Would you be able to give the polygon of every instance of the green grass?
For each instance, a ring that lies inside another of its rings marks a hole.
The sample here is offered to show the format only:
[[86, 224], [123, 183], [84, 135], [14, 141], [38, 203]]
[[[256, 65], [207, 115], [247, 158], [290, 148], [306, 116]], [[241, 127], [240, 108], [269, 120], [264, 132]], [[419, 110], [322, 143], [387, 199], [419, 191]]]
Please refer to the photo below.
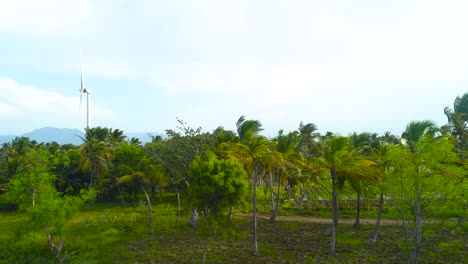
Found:
[[[66, 240], [64, 263], [201, 263], [205, 240], [198, 231], [187, 226], [185, 222], [188, 216], [186, 210], [180, 223], [176, 221], [176, 210], [171, 195], [166, 194], [154, 204], [153, 212], [155, 235], [148, 235], [146, 208], [141, 202], [122, 203], [99, 203], [88, 205], [70, 221]], [[406, 257], [398, 242], [403, 235], [399, 226], [382, 226], [378, 244], [369, 246], [366, 241], [373, 229], [373, 225], [363, 225], [359, 231], [354, 230], [351, 225], [340, 224], [337, 229], [337, 257], [330, 260], [327, 255], [329, 238], [323, 235], [328, 225], [287, 221], [270, 224], [266, 220], [258, 219], [258, 239], [260, 256], [251, 255], [251, 219], [247, 217], [236, 217], [233, 222], [234, 236], [213, 236], [208, 239], [207, 256], [207, 263], [391, 263], [406, 263]], [[53, 261], [47, 248], [45, 234], [40, 230], [30, 230], [26, 215], [19, 213], [0, 213], [0, 263], [49, 263]], [[448, 229], [433, 237], [433, 242], [423, 249], [422, 263], [462, 263], [467, 254], [466, 231], [454, 232]], [[289, 205], [281, 209], [292, 215], [304, 215], [302, 211]], [[320, 209], [318, 216], [329, 217], [330, 209]], [[343, 215], [347, 210], [342, 210]]]

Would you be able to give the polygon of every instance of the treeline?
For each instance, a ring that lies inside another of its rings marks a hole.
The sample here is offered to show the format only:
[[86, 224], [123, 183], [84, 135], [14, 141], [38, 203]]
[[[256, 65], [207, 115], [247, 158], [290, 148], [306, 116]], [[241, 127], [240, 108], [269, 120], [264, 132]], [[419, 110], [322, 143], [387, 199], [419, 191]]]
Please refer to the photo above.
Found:
[[[223, 215], [232, 216], [234, 207], [250, 201], [253, 216], [252, 245], [253, 254], [259, 254], [256, 235], [257, 191], [259, 185], [268, 191], [271, 198], [271, 214], [270, 223], [274, 223], [283, 202], [290, 198], [302, 203], [308, 197], [331, 200], [333, 223], [328, 231], [330, 238], [329, 255], [334, 256], [339, 213], [339, 200], [345, 187], [355, 194], [356, 213], [355, 228], [359, 229], [362, 196], [378, 200], [377, 223], [368, 243], [377, 242], [381, 215], [386, 201], [391, 201], [403, 221], [402, 247], [406, 250], [411, 263], [416, 263], [424, 245], [430, 242], [431, 234], [425, 232], [423, 224], [427, 221], [450, 224], [451, 219], [457, 219], [451, 228], [462, 228], [466, 217], [467, 169], [466, 153], [468, 145], [468, 93], [455, 99], [454, 108], [444, 108], [448, 123], [441, 128], [429, 121], [412, 121], [400, 137], [392, 134], [362, 133], [342, 136], [331, 133], [319, 134], [314, 123], [300, 123], [297, 130], [289, 132], [281, 131], [273, 138], [263, 137], [261, 121], [246, 119], [243, 115], [236, 123], [237, 131], [226, 130], [220, 127], [211, 132], [205, 132], [200, 128], [191, 128], [180, 119], [178, 128], [166, 130], [166, 137], [156, 136], [144, 146], [137, 138], [126, 139], [122, 130], [98, 127], [87, 129], [81, 146], [38, 143], [27, 138], [16, 138], [11, 142], [3, 144], [0, 150], [0, 189], [2, 202], [28, 213], [35, 224], [44, 229], [51, 250], [58, 260], [64, 245], [63, 232], [70, 215], [86, 202], [91, 203], [104, 200], [119, 200], [125, 203], [143, 193], [148, 207], [149, 233], [153, 234], [151, 205], [158, 191], [170, 191], [176, 193], [179, 221], [183, 206], [191, 212], [188, 224], [196, 227], [201, 215], [208, 223]], [[54, 239], [52, 233], [59, 238]]]

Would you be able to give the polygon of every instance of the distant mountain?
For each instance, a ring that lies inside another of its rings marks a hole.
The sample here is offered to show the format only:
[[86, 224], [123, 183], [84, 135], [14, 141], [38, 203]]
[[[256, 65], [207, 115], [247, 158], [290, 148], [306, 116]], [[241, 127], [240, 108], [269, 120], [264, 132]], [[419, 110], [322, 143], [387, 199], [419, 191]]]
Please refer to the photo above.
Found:
[[[52, 142], [54, 141], [60, 144], [71, 144], [78, 145], [83, 142], [80, 137], [84, 137], [84, 131], [76, 129], [63, 128], [46, 127], [37, 129], [25, 134], [19, 135], [0, 135], [0, 144], [12, 141], [16, 137], [27, 137], [40, 143], [43, 142]], [[163, 135], [159, 133], [126, 133], [127, 139], [131, 139], [133, 137], [138, 138], [143, 144], [151, 141], [151, 135]]]
[[16, 136], [12, 135], [1, 135], [0, 138], [0, 144], [1, 144], [12, 141]]

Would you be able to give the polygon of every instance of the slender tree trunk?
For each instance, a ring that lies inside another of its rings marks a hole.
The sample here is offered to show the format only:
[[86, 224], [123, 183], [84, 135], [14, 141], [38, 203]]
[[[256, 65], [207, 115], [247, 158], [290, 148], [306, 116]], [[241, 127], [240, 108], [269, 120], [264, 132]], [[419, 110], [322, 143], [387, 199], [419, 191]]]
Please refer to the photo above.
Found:
[[156, 201], [156, 188], [155, 186], [151, 186], [151, 199], [152, 201]]
[[32, 205], [34, 208], [35, 204], [36, 191], [34, 187], [32, 194]]
[[233, 220], [233, 213], [234, 207], [232, 206], [230, 206], [229, 213], [228, 214], [230, 222], [231, 221]]
[[269, 223], [275, 223], [276, 219], [279, 209], [281, 190], [281, 185], [282, 177], [283, 175], [281, 174], [280, 178], [279, 176], [279, 181], [276, 183], [278, 184], [277, 191], [277, 195], [276, 200], [272, 214], [269, 220]]
[[358, 230], [360, 229], [360, 213], [361, 205], [360, 192], [360, 188], [357, 192], [357, 204], [356, 219], [354, 224], [353, 227], [354, 228]]
[[[462, 212], [460, 216], [458, 217], [457, 222], [457, 227], [462, 228], [464, 227], [465, 217], [466, 213], [467, 205], [468, 204], [464, 203], [460, 206], [462, 207]], [[462, 197], [462, 199], [460, 200], [464, 201], [465, 199], [465, 194], [463, 191], [461, 195]]]
[[178, 207], [177, 216], [177, 222], [180, 222], [181, 209], [180, 198], [180, 194], [178, 188], [176, 188], [177, 203]]
[[368, 241], [368, 244], [375, 244], [376, 242], [379, 231], [382, 213], [383, 205], [384, 203], [383, 190], [382, 188], [380, 195], [379, 201], [378, 210], [375, 228], [374, 231]]
[[253, 250], [253, 255], [256, 256], [259, 254], [257, 239], [257, 195], [258, 169], [258, 164], [255, 165], [255, 166], [253, 178], [254, 178], [253, 189], [253, 197], [252, 201], [253, 205], [253, 242], [252, 240], [253, 246], [252, 244]]
[[197, 225], [199, 217], [197, 212], [196, 207], [192, 207], [191, 214], [191, 215], [188, 221], [187, 220], [187, 225], [191, 226], [192, 227], [197, 227]]
[[120, 186], [121, 185], [117, 183], [117, 187], [120, 198], [121, 198], [122, 204], [126, 204], [126, 202], [123, 195], [122, 194]]
[[270, 188], [271, 204], [272, 212], [274, 211], [275, 205], [274, 187], [273, 182], [273, 177], [271, 172], [269, 173], [270, 179]]
[[333, 217], [333, 221], [331, 229], [331, 236], [329, 248], [329, 256], [335, 256], [336, 242], [336, 227], [338, 223], [338, 216], [339, 214], [338, 203], [336, 185], [336, 168], [332, 166], [331, 170], [332, 184], [332, 203]]
[[147, 203], [148, 214], [149, 222], [149, 234], [152, 235], [154, 234], [153, 225], [152, 212], [152, 208], [150, 198], [146, 190], [147, 189], [142, 188], [143, 191], [145, 195]]
[[415, 234], [414, 232], [415, 240], [414, 249], [411, 250], [410, 257], [410, 264], [414, 264], [418, 263], [419, 252], [422, 244], [422, 217], [421, 202], [419, 196], [416, 200], [415, 209]]
[[60, 255], [64, 245], [64, 241], [62, 237], [60, 238], [59, 245], [55, 245], [55, 244], [53, 241], [52, 236], [49, 231], [49, 230], [45, 225], [43, 228], [47, 236], [49, 248], [50, 248], [51, 252], [55, 257], [56, 263], [60, 263]]

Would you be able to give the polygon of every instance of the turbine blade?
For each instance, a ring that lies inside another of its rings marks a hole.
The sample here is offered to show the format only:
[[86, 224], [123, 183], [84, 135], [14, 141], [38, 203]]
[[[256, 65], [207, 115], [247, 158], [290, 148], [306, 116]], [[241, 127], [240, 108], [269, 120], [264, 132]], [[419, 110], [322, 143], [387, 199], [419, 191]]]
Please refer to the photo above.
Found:
[[80, 111], [81, 109], [82, 102], [82, 98], [84, 91], [84, 85], [83, 68], [82, 56], [82, 52], [80, 49], [80, 75], [81, 79], [80, 94]]

